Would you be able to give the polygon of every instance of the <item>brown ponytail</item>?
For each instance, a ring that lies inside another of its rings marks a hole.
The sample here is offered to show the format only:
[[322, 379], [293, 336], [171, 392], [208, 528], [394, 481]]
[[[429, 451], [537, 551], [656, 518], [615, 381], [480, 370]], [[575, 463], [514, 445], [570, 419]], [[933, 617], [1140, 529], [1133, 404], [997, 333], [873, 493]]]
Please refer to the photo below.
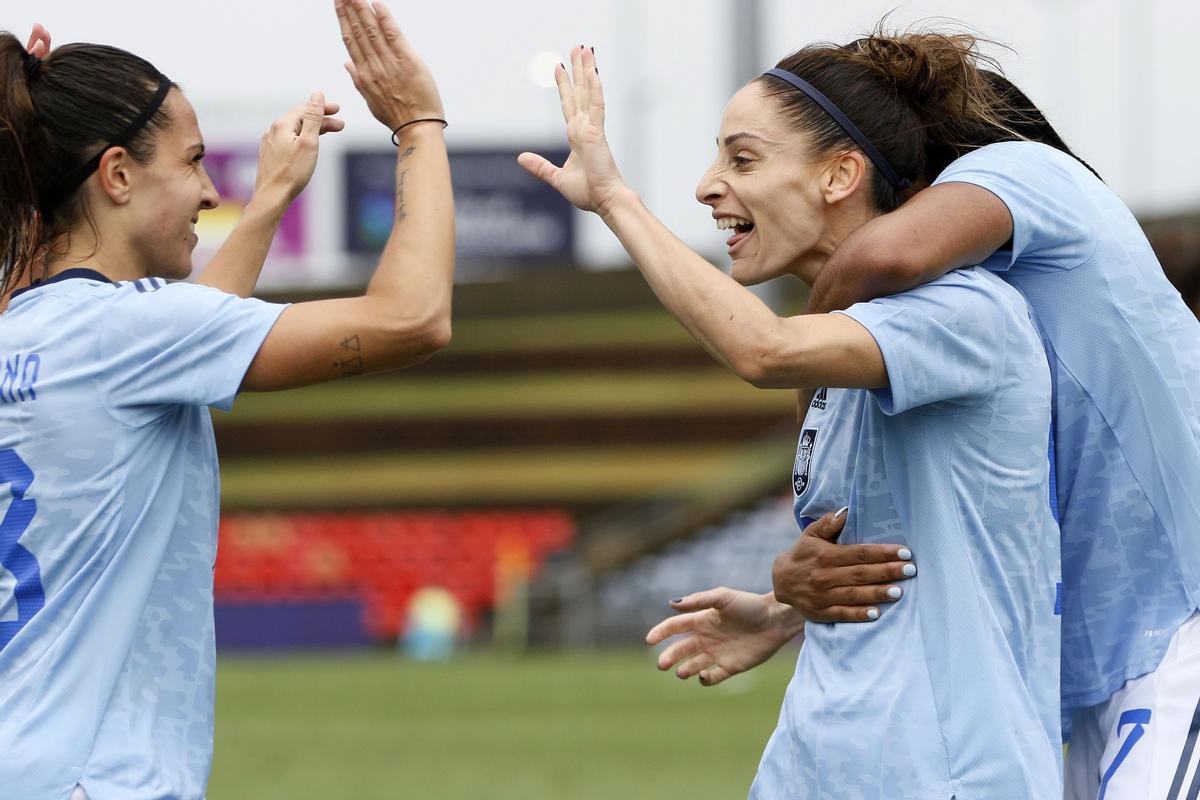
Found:
[[[70, 44], [54, 49], [45, 60], [30, 56], [16, 37], [0, 31], [0, 183], [0, 297], [25, 277], [39, 278], [37, 271], [71, 228], [89, 215], [78, 190], [59, 200], [52, 200], [64, 177], [84, 163], [122, 131], [148, 106], [158, 86], [159, 72], [151, 63], [120, 49], [95, 44]], [[170, 122], [165, 108], [159, 108], [146, 127], [124, 147], [138, 163], [148, 163], [153, 160], [155, 133]]]
[[[978, 51], [983, 40], [970, 34], [917, 31], [889, 34], [881, 29], [843, 46], [824, 43], [812, 45], [782, 59], [777, 66], [811, 83], [842, 110], [903, 177], [917, 184], [930, 182], [955, 159], [972, 150], [1000, 141], [1027, 140], [1043, 142], [1075, 156], [1029, 99], [1001, 75], [996, 62]], [[777, 80], [761, 77], [767, 95], [773, 97], [795, 127], [810, 137], [818, 154], [856, 146], [843, 129], [802, 93]], [[885, 212], [895, 209], [906, 198], [902, 190], [890, 184], [877, 169], [872, 169], [871, 190], [876, 208]]]

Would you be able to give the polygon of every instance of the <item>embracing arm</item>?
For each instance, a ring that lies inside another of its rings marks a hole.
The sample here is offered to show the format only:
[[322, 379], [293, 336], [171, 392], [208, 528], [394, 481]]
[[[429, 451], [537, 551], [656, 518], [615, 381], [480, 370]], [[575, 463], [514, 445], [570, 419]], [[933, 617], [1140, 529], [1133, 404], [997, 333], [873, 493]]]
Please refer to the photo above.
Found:
[[[261, 391], [288, 388], [327, 380], [404, 367], [422, 361], [449, 341], [454, 259], [454, 212], [448, 160], [441, 124], [428, 122], [406, 126], [400, 133], [396, 169], [396, 207], [392, 231], [366, 293], [361, 297], [296, 304], [286, 309], [264, 341], [243, 381], [242, 390]], [[353, 60], [348, 66], [357, 89], [363, 94], [373, 114], [391, 130], [412, 120], [443, 117], [441, 102], [430, 72], [404, 38], [396, 22], [380, 2], [371, 7], [363, 0], [336, 0], [344, 40]]]
[[1012, 237], [1013, 223], [1007, 206], [993, 193], [981, 187], [962, 182], [948, 182], [922, 190], [897, 210], [874, 219], [852, 233], [833, 254], [814, 281], [809, 302], [809, 313], [819, 314], [847, 308], [855, 303], [902, 292], [932, 280], [956, 268], [978, 264], [1007, 243]]

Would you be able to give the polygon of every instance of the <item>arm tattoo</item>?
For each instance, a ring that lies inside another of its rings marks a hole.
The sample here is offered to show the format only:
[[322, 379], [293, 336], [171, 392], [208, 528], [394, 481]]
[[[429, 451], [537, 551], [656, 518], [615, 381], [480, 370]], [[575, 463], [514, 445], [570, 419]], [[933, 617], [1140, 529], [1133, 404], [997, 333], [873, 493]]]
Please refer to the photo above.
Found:
[[340, 369], [343, 377], [351, 377], [364, 374], [360, 340], [358, 335], [351, 335], [341, 341], [340, 346], [342, 353], [341, 359], [333, 363], [334, 367]]
[[405, 200], [405, 187], [406, 177], [408, 170], [404, 169], [400, 173], [397, 180], [396, 199], [396, 212], [395, 217], [397, 223], [402, 222], [407, 216]]
[[398, 163], [405, 161], [409, 157], [415, 152], [415, 146], [410, 146], [399, 155], [398, 159]]

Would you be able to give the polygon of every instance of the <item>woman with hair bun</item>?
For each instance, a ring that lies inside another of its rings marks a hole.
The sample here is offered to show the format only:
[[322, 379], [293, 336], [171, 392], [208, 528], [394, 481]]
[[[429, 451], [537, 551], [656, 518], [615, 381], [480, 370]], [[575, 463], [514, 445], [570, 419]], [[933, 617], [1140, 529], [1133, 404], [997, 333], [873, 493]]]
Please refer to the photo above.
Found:
[[196, 216], [219, 201], [203, 166], [204, 146], [195, 113], [180, 89], [149, 62], [121, 49], [74, 43], [50, 50], [45, 36], [30, 53], [10, 34], [0, 34], [0, 290], [17, 287], [0, 319], [0, 508], [0, 565], [10, 578], [0, 604], [0, 797], [24, 800], [202, 799], [212, 759], [214, 669], [212, 572], [216, 549], [219, 474], [208, 406], [229, 410], [238, 392], [280, 389], [414, 364], [447, 343], [454, 261], [453, 209], [441, 103], [432, 77], [382, 3], [336, 0], [336, 10], [354, 84], [397, 147], [397, 221], [364, 296], [284, 306], [248, 299], [281, 216], [315, 171], [320, 131], [341, 129], [321, 93], [276, 122], [262, 139], [256, 190], [238, 228], [196, 285], [177, 281], [190, 275]]
[[[1062, 713], [1070, 743], [1065, 770], [1068, 800], [1200, 797], [1197, 738], [1200, 727], [1200, 386], [1200, 323], [1170, 283], [1131, 211], [1091, 168], [1074, 156], [1034, 104], [1002, 76], [981, 71], [999, 99], [992, 121], [982, 127], [969, 119], [941, 126], [938, 115], [915, 103], [935, 142], [926, 172], [932, 187], [849, 235], [814, 282], [810, 310], [822, 313], [911, 288], [963, 265], [980, 263], [1019, 290], [1030, 304], [1049, 356], [1054, 387], [1054, 457], [1062, 544]], [[820, 611], [797, 599], [816, 596], [811, 576], [827, 562], [844, 563], [850, 551], [808, 535], [776, 562], [776, 594], [821, 619]], [[916, 62], [894, 41], [862, 49], [866, 64], [901, 87], [912, 87]]]
[[[681, 661], [678, 672], [711, 683], [761, 662], [802, 630], [807, 638], [750, 793], [753, 798], [872, 798], [878, 800], [1044, 800], [1062, 793], [1059, 712], [1058, 533], [1048, 500], [1051, 386], [1045, 353], [1021, 295], [986, 269], [959, 269], [903, 294], [854, 305], [841, 313], [780, 318], [743, 286], [787, 274], [813, 284], [833, 253], [855, 230], [899, 207], [930, 168], [929, 126], [895, 84], [862, 62], [862, 42], [847, 46], [818, 45], [797, 52], [735, 94], [726, 107], [717, 141], [719, 155], [695, 192], [729, 236], [730, 276], [719, 272], [670, 233], [623, 182], [604, 137], [604, 95], [591, 50], [572, 50], [572, 75], [555, 70], [572, 154], [561, 169], [533, 154], [522, 154], [521, 164], [580, 208], [598, 213], [618, 237], [665, 306], [711, 353], [756, 387], [818, 389], [801, 435], [792, 476], [800, 525], [845, 523], [842, 539], [878, 556], [856, 583], [888, 584], [870, 587], [872, 605], [859, 605], [860, 585], [831, 589], [834, 618], [869, 624], [814, 624], [773, 597], [717, 588], [674, 603], [683, 613], [651, 631], [651, 642], [685, 634], [660, 656], [660, 667]], [[969, 69], [973, 40], [927, 34], [909, 38], [910, 51], [921, 59], [929, 109], [942, 105], [947, 85], [958, 87], [958, 108], [975, 109], [977, 128], [987, 128], [996, 101], [990, 83]], [[705, 646], [714, 637], [738, 644], [732, 660], [720, 660]], [[920, 577], [901, 588], [896, 582], [916, 574], [912, 553], [921, 553]], [[971, 133], [946, 113], [947, 129]]]

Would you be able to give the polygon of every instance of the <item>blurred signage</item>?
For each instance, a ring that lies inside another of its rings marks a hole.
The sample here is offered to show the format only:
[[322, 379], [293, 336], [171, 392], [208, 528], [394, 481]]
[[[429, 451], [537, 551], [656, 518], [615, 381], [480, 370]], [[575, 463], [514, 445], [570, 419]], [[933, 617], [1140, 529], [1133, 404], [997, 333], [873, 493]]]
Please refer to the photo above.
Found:
[[[454, 150], [450, 155], [455, 204], [457, 256], [460, 262], [522, 262], [572, 259], [574, 244], [574, 209], [554, 190], [528, 175], [515, 161], [520, 150]], [[372, 254], [381, 251], [393, 227], [396, 157], [395, 150], [350, 151], [346, 155], [345, 207], [346, 211], [345, 248], [353, 254]], [[543, 153], [560, 165], [569, 154], [565, 151]]]
[[[220, 205], [215, 209], [201, 212], [196, 228], [199, 241], [194, 258], [197, 272], [210, 260], [238, 223], [254, 190], [258, 161], [258, 148], [254, 146], [226, 147], [208, 147], [203, 163], [220, 196]], [[285, 213], [270, 250], [263, 275], [264, 283], [302, 283], [307, 276], [302, 258], [306, 253], [305, 220], [305, 195], [301, 194]]]

